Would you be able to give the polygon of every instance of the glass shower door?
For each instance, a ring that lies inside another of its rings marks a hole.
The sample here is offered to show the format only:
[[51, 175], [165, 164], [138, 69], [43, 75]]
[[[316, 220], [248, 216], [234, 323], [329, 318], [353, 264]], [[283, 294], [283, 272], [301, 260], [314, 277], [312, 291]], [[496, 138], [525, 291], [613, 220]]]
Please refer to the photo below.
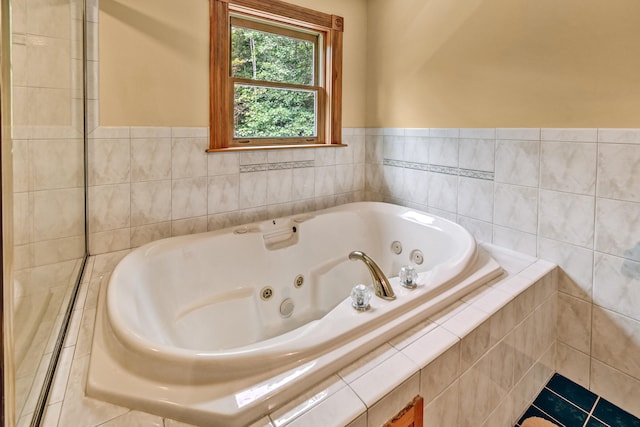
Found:
[[13, 134], [14, 298], [15, 414], [19, 424], [28, 423], [35, 414], [51, 361], [56, 358], [56, 345], [59, 331], [65, 323], [65, 314], [81, 272], [86, 252], [85, 234], [84, 53], [84, 2], [77, 0], [38, 1], [12, 0], [12, 65], [13, 113], [12, 130]]

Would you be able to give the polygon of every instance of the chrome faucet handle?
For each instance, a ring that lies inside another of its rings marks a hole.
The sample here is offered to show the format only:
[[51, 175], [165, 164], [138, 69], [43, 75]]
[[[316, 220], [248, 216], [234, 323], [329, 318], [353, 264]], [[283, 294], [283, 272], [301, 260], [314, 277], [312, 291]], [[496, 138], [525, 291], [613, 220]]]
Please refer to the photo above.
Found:
[[406, 265], [400, 269], [399, 276], [399, 280], [401, 285], [407, 288], [411, 289], [415, 289], [417, 286], [418, 274], [414, 267]]

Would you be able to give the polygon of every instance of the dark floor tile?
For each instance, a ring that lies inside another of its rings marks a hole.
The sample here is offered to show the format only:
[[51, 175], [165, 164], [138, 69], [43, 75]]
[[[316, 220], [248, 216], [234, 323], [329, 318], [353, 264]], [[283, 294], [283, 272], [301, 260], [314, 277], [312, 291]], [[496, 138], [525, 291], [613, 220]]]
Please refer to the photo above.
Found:
[[517, 427], [521, 425], [523, 421], [530, 417], [540, 417], [557, 424], [559, 422], [558, 421], [554, 419], [537, 408], [533, 406], [531, 406], [524, 414], [519, 421], [518, 420]]
[[570, 403], [547, 389], [543, 389], [542, 391], [533, 403], [538, 408], [568, 427], [579, 427], [583, 426], [588, 416], [586, 412], [582, 410], [578, 407]]
[[601, 398], [596, 405], [593, 415], [599, 419], [612, 427], [640, 427], [640, 419], [619, 408], [606, 400]]
[[587, 412], [590, 412], [598, 396], [592, 392], [561, 375], [556, 373], [553, 376], [548, 383], [546, 387], [553, 391]]
[[589, 419], [585, 425], [585, 427], [608, 427], [607, 425], [592, 417]]

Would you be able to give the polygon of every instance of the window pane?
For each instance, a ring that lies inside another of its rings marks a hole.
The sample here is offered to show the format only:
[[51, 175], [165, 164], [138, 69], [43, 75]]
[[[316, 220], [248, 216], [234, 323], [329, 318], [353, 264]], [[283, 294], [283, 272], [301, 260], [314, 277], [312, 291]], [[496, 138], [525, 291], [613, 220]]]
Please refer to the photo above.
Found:
[[307, 40], [303, 40], [236, 26], [232, 26], [231, 59], [231, 77], [296, 84], [314, 85], [314, 70], [315, 44]]
[[316, 137], [316, 92], [311, 90], [297, 90], [235, 84], [234, 91], [234, 138], [276, 138], [299, 137]]

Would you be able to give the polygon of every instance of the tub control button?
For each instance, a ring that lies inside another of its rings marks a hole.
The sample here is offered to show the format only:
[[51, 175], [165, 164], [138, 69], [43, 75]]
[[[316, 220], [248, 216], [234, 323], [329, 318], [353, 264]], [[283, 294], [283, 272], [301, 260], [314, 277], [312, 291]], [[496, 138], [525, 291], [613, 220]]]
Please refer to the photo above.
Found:
[[280, 306], [280, 313], [283, 317], [287, 318], [291, 316], [294, 310], [295, 306], [294, 301], [290, 298], [286, 298], [288, 299], [283, 300]]
[[270, 299], [273, 295], [273, 290], [271, 287], [267, 286], [263, 288], [262, 288], [260, 292], [260, 295], [262, 299], [266, 301], [266, 300]]
[[424, 262], [424, 258], [423, 254], [420, 250], [416, 249], [411, 252], [410, 256], [410, 260], [414, 263], [418, 265], [420, 265]]

